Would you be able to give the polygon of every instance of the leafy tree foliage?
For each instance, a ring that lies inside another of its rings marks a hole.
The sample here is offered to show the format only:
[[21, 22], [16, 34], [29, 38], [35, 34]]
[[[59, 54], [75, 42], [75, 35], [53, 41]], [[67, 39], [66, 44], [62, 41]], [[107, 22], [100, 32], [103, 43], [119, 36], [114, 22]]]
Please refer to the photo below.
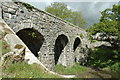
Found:
[[108, 36], [108, 37], [112, 36], [116, 36], [118, 38], [113, 42], [118, 43], [120, 43], [120, 27], [119, 22], [120, 24], [120, 5], [113, 5], [113, 8], [111, 9], [107, 8], [109, 9], [105, 9], [105, 10], [101, 12], [102, 17], [101, 15], [100, 22], [99, 23], [95, 23], [93, 26], [92, 25], [90, 29], [88, 29], [90, 35], [95, 35], [97, 33], [103, 33], [102, 37], [103, 36]]
[[72, 18], [70, 22], [80, 27], [85, 28], [86, 28], [87, 24], [86, 20], [84, 19], [81, 13], [81, 12], [74, 11], [76, 12], [72, 12]]
[[55, 3], [51, 3], [51, 5], [45, 8], [46, 11], [50, 13], [63, 19], [67, 19], [69, 15], [70, 16], [71, 16], [70, 13], [71, 15], [71, 10], [70, 10], [66, 7], [68, 6], [63, 3], [53, 2]]
[[54, 2], [55, 3], [51, 3], [51, 5], [45, 8], [46, 11], [58, 17], [62, 18], [62, 19], [72, 23], [75, 25], [80, 26], [78, 27], [86, 28], [87, 24], [86, 20], [84, 19], [81, 13], [81, 12], [74, 11], [76, 12], [74, 12], [70, 9], [68, 9], [66, 4], [62, 3]]
[[89, 35], [95, 35], [97, 33], [103, 33], [101, 37], [108, 37], [112, 36], [117, 37], [116, 39], [112, 40], [108, 38], [107, 41], [111, 43], [112, 46], [110, 47], [100, 46], [102, 47], [97, 48], [93, 51], [90, 53], [93, 53], [89, 56], [87, 65], [95, 67], [99, 68], [98, 67], [102, 68], [106, 67], [110, 67], [110, 69], [114, 71], [118, 71], [119, 72], [118, 68], [119, 70], [120, 68], [120, 5], [113, 5], [112, 9], [106, 9], [103, 11], [101, 13], [102, 16], [101, 17], [99, 23], [95, 23], [93, 26], [92, 25], [90, 29], [88, 29], [89, 33]]

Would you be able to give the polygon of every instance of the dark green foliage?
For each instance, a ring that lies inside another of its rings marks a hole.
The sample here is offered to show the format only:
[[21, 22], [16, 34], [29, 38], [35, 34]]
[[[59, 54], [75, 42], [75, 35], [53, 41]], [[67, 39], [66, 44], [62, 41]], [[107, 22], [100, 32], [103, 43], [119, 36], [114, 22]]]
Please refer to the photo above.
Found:
[[117, 65], [118, 62], [120, 62], [119, 58], [120, 60], [120, 55], [118, 51], [116, 50], [114, 50], [110, 48], [103, 46], [99, 48], [95, 48], [91, 53], [88, 59], [88, 62], [85, 64], [88, 66], [90, 66], [94, 68], [103, 68], [108, 67], [112, 70], [115, 71], [115, 69], [116, 67], [116, 71], [118, 69], [120, 69], [120, 66]]
[[120, 62], [117, 62], [111, 66], [110, 67], [112, 71], [116, 72], [120, 72]]
[[58, 17], [62, 18], [62, 19], [67, 21], [73, 23], [73, 24], [83, 28], [86, 28], [87, 24], [87, 23], [83, 16], [81, 12], [73, 11], [70, 9], [68, 9], [66, 4], [62, 3], [55, 2], [50, 5], [51, 6], [46, 7], [46, 9], [45, 10], [50, 13]]

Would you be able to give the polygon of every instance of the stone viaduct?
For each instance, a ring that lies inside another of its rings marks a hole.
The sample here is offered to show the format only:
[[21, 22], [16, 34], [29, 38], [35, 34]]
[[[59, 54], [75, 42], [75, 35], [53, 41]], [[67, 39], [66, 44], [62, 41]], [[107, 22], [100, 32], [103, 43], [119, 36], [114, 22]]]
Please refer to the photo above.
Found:
[[89, 42], [87, 38], [87, 33], [82, 29], [70, 23], [59, 18], [44, 11], [42, 11], [30, 5], [23, 2], [18, 1], [16, 2], [12, 1], [10, 2], [1, 2], [0, 5], [0, 16], [14, 31], [18, 36], [28, 47], [31, 51], [47, 68], [51, 70], [54, 70], [56, 64], [61, 64], [65, 66], [71, 66], [76, 62], [80, 62], [85, 56], [88, 51]]

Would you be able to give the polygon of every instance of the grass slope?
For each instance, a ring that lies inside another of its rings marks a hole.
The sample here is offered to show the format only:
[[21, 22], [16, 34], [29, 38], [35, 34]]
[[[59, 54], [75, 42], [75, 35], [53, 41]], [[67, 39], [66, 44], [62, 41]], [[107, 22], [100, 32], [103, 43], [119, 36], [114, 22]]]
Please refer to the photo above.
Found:
[[9, 46], [6, 42], [6, 40], [5, 42], [2, 38], [0, 41], [0, 50], [1, 48], [0, 53], [2, 53], [2, 55], [3, 55], [8, 52], [10, 51], [10, 47]]
[[78, 75], [79, 73], [83, 73], [91, 70], [91, 69], [80, 65], [76, 63], [76, 64], [71, 67], [65, 67], [59, 64], [60, 65], [56, 65], [56, 72], [62, 74], [71, 74]]
[[14, 63], [14, 64], [10, 61], [9, 60], [7, 64], [2, 70], [3, 74], [2, 77], [5, 78], [60, 78], [60, 76], [54, 75], [47, 72], [45, 72], [45, 70], [41, 67], [39, 65], [35, 64], [30, 65], [24, 62], [22, 62]]

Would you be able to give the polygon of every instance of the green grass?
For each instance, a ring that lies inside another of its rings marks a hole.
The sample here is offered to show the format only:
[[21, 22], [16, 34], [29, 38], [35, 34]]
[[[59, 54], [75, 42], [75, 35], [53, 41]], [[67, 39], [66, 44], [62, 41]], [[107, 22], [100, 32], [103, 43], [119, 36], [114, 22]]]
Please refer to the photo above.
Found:
[[3, 55], [8, 52], [10, 51], [10, 47], [9, 46], [6, 42], [7, 41], [1, 40], [0, 41], [0, 50], [1, 48], [0, 53], [2, 53], [2, 55]]
[[1, 77], [6, 78], [60, 78], [60, 76], [54, 75], [47, 72], [45, 72], [45, 70], [41, 67], [39, 65], [35, 64], [30, 65], [24, 62], [20, 62], [12, 64], [12, 63], [13, 62], [9, 61], [6, 66], [6, 68], [5, 66], [2, 70], [2, 72], [5, 74]]
[[[16, 63], [13, 64], [11, 59], [7, 59], [7, 65], [6, 63], [5, 67], [2, 68], [2, 73], [3, 73], [2, 77], [5, 78], [62, 78], [60, 76], [51, 74], [47, 72], [40, 66], [36, 64], [34, 64], [30, 65], [24, 62], [20, 62]], [[1, 40], [0, 41], [0, 50], [1, 48], [0, 53], [2, 53], [2, 55], [3, 55], [8, 52], [10, 51], [10, 47], [9, 46], [6, 42], [7, 41]]]
[[65, 67], [61, 65], [60, 64], [56, 65], [56, 72], [62, 74], [72, 74], [76, 75], [80, 73], [83, 73], [90, 70], [91, 69], [80, 65], [76, 63], [76, 64], [71, 67]]

